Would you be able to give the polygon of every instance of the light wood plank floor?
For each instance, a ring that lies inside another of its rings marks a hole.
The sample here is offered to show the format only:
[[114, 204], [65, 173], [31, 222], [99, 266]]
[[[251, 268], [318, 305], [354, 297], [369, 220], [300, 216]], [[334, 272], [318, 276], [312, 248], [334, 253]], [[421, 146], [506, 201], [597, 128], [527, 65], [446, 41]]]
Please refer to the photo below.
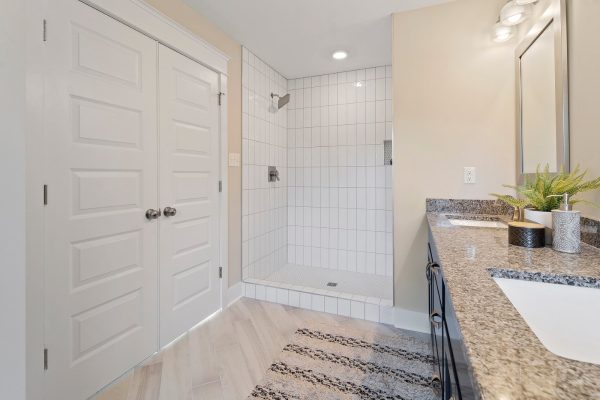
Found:
[[230, 400], [245, 399], [262, 379], [266, 371], [297, 329], [310, 325], [348, 325], [365, 331], [393, 334], [400, 331], [389, 326], [265, 302], [242, 298], [228, 308], [194, 329], [98, 394], [93, 400], [210, 400], [217, 399]]

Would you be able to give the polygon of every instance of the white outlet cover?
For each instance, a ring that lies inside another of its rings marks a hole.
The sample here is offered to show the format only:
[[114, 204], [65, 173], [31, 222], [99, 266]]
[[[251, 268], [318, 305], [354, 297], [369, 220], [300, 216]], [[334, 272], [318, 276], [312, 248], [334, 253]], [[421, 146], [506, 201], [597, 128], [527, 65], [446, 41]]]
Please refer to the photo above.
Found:
[[464, 167], [464, 183], [467, 184], [475, 184], [476, 182], [476, 168], [474, 167]]
[[240, 158], [240, 153], [229, 153], [229, 166], [232, 167], [238, 167], [240, 166], [240, 162], [241, 156]]

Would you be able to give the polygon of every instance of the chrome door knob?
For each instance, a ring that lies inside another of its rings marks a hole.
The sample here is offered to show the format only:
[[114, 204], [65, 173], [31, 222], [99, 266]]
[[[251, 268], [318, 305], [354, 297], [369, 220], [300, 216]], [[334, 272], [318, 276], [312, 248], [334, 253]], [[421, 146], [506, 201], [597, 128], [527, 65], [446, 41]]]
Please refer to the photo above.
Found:
[[176, 208], [170, 207], [165, 207], [163, 211], [163, 213], [165, 216], [166, 217], [170, 217], [175, 216], [177, 212]]
[[157, 210], [153, 209], [148, 209], [145, 214], [145, 215], [148, 220], [152, 220], [156, 219], [160, 217], [161, 213], [160, 209]]

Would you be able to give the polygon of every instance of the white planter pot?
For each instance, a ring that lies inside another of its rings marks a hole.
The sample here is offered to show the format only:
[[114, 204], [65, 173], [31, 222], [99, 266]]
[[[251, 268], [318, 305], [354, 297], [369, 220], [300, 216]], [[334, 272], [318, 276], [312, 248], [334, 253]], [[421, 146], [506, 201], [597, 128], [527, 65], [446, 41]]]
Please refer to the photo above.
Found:
[[549, 228], [552, 228], [552, 212], [545, 212], [529, 209], [525, 209], [525, 217], [526, 219], [543, 225]]
[[525, 219], [546, 226], [545, 233], [545, 237], [546, 245], [552, 245], [552, 212], [545, 212], [529, 209], [525, 209]]

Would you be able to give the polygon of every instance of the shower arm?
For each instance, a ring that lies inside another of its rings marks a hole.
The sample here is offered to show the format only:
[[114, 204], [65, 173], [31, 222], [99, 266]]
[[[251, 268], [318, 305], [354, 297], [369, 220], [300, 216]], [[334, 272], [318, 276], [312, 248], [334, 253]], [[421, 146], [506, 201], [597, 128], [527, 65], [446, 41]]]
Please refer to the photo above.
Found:
[[285, 106], [289, 102], [290, 98], [290, 94], [287, 94], [283, 96], [273, 93], [271, 93], [271, 97], [273, 100], [276, 96], [278, 98], [277, 107], [279, 109], [280, 109]]

